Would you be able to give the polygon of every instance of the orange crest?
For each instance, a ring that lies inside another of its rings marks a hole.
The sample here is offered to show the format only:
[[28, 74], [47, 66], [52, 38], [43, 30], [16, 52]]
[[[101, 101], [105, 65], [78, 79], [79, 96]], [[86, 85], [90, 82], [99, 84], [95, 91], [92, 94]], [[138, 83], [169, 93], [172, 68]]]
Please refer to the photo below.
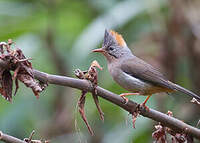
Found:
[[126, 44], [122, 36], [116, 32], [112, 30], [110, 30], [110, 32], [112, 35], [113, 36], [114, 36], [117, 42], [120, 46], [125, 46]]

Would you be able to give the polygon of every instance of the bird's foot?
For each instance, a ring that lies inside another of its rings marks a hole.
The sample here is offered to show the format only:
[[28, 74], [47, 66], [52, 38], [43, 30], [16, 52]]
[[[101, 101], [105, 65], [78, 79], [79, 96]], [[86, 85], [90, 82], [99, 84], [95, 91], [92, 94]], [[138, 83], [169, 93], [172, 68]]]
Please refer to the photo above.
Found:
[[132, 114], [132, 118], [133, 128], [135, 128], [135, 123], [138, 116], [139, 115], [140, 115], [141, 110], [144, 109], [147, 111], [149, 111], [149, 107], [146, 106], [144, 101], [142, 104], [137, 104], [135, 111], [130, 114]]
[[122, 103], [127, 104], [129, 100], [128, 101], [128, 97], [127, 99], [123, 94], [120, 94], [120, 98], [121, 96], [124, 100], [124, 102]]
[[147, 102], [151, 96], [150, 94], [141, 105], [140, 103], [140, 107], [142, 107], [147, 111], [149, 111], [149, 109], [146, 105]]
[[124, 100], [124, 104], [127, 104], [129, 100], [127, 100], [129, 99], [124, 96], [135, 95], [141, 95], [138, 93], [122, 93], [121, 95], [120, 93], [120, 98], [121, 96]]
[[138, 105], [143, 108], [147, 111], [149, 111], [149, 107], [146, 106], [145, 103], [140, 104]]

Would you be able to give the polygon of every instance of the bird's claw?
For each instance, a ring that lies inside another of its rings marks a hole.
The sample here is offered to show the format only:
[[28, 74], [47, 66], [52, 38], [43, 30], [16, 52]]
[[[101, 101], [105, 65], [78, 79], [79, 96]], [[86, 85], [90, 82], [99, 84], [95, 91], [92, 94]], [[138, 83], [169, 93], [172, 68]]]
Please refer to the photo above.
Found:
[[121, 97], [124, 99], [123, 104], [127, 104], [129, 100], [127, 99], [129, 98], [124, 97], [123, 94], [120, 94], [120, 98]]
[[148, 108], [150, 107], [148, 107], [143, 103], [138, 105], [140, 106], [140, 107], [145, 109], [147, 111], [151, 110]]

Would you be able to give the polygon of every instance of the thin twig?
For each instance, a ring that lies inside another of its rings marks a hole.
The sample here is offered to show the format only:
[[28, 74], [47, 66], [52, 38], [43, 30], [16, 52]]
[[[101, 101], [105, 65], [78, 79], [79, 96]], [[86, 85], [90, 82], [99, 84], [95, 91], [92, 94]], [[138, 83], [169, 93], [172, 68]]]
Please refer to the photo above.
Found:
[[0, 132], [0, 141], [2, 141], [8, 143], [28, 143], [24, 141], [17, 138], [4, 133], [1, 131]]
[[30, 135], [29, 138], [25, 138], [24, 141], [28, 142], [26, 143], [31, 143], [33, 135], [35, 134], [35, 131], [33, 130]]

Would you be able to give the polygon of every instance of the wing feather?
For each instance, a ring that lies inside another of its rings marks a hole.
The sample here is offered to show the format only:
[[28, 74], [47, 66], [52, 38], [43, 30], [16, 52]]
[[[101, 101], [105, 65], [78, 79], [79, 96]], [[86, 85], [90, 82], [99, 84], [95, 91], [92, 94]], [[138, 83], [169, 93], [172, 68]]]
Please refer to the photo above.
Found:
[[127, 61], [122, 64], [121, 68], [124, 72], [134, 77], [139, 79], [150, 83], [154, 85], [167, 88], [174, 89], [174, 88], [170, 83], [164, 76], [162, 73], [161, 73], [155, 68], [149, 64], [140, 59], [136, 57], [134, 57], [134, 58], [126, 60]]

